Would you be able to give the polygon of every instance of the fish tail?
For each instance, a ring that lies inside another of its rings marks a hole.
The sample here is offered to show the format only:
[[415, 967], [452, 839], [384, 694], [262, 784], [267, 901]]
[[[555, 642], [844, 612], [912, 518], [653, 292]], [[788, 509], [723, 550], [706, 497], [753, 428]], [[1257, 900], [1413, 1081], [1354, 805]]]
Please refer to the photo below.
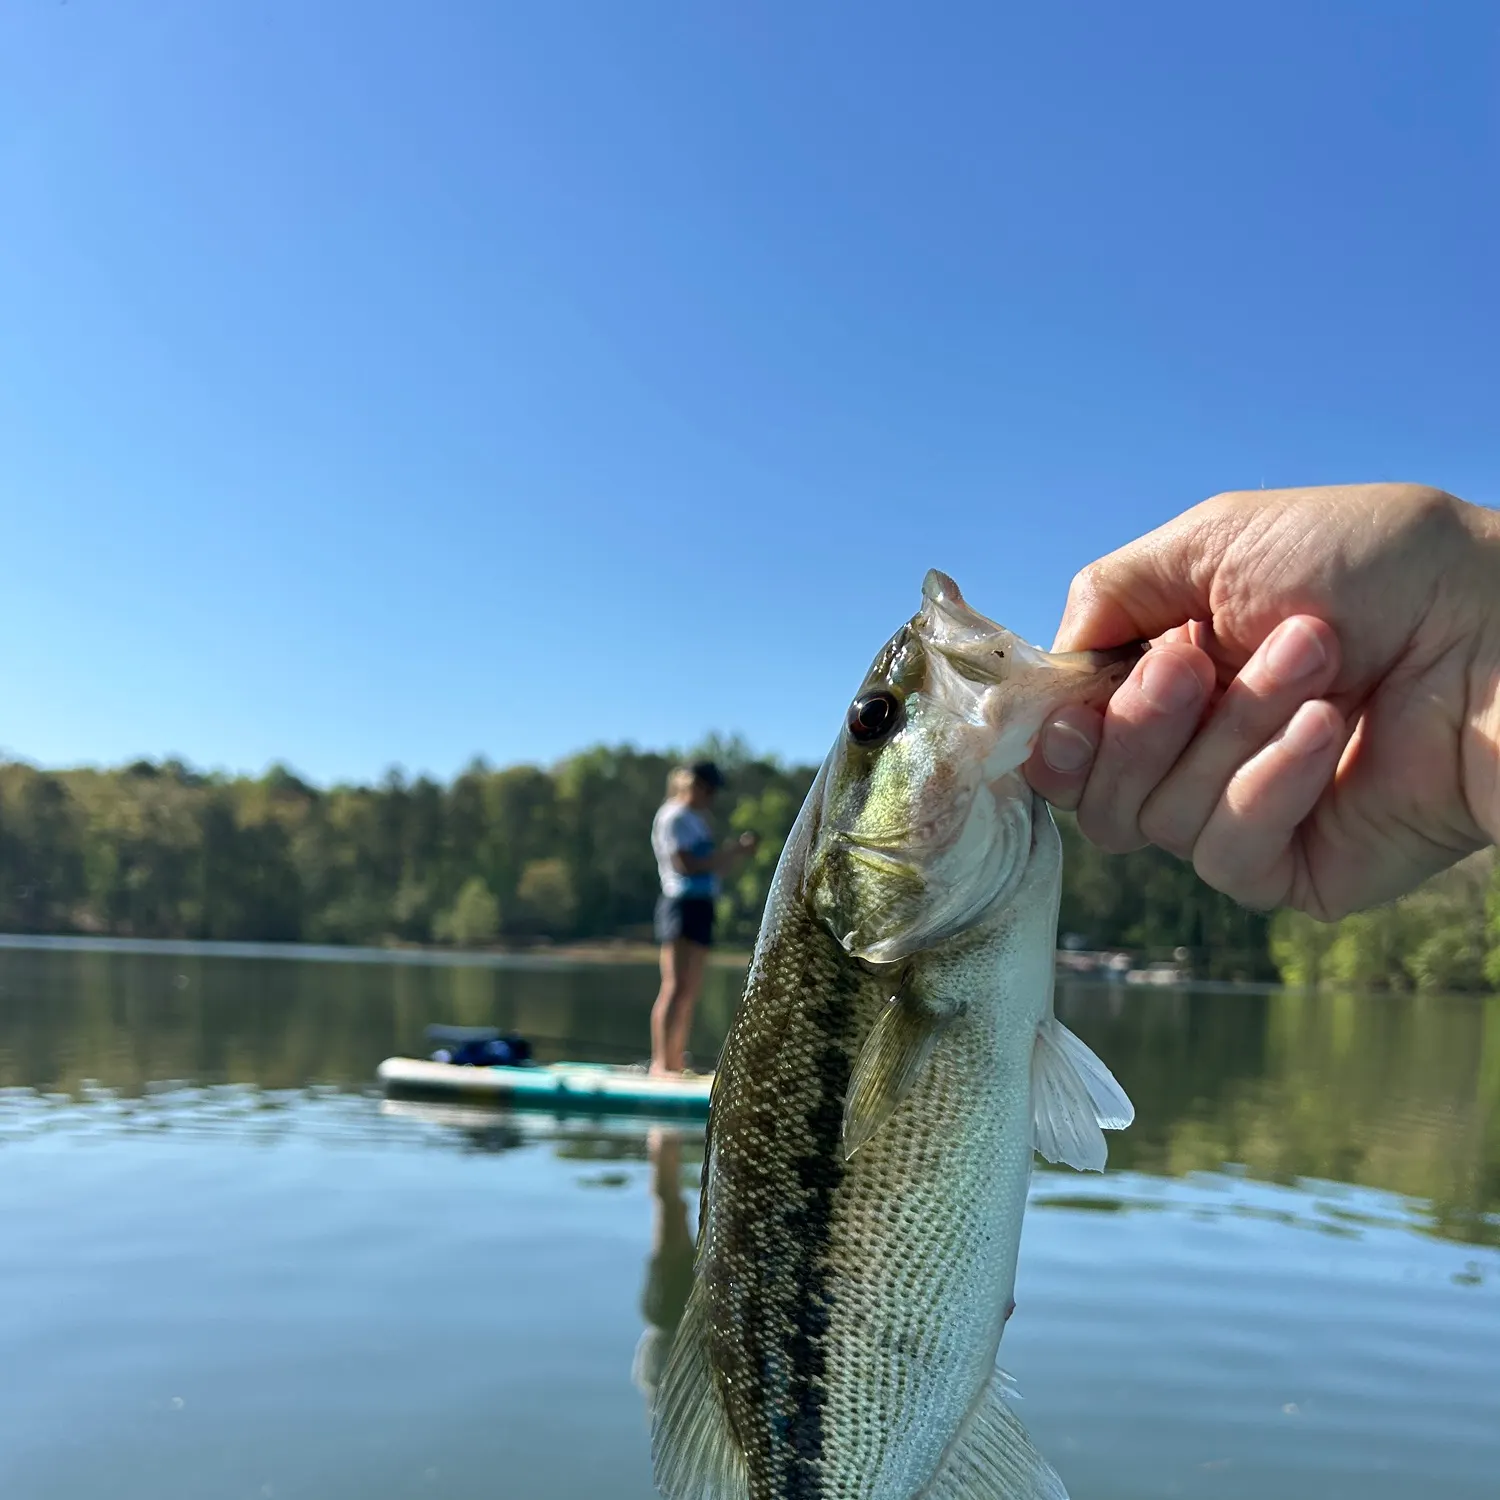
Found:
[[702, 1281], [696, 1281], [685, 1308], [658, 1391], [652, 1422], [652, 1446], [655, 1483], [667, 1500], [748, 1500], [748, 1484], [744, 1454], [735, 1438], [714, 1379], [708, 1351], [708, 1327]]
[[943, 1457], [932, 1480], [922, 1494], [922, 1500], [1028, 1500], [1069, 1500], [1062, 1481], [1033, 1445], [1024, 1427], [1009, 1405], [999, 1371], [992, 1374]]

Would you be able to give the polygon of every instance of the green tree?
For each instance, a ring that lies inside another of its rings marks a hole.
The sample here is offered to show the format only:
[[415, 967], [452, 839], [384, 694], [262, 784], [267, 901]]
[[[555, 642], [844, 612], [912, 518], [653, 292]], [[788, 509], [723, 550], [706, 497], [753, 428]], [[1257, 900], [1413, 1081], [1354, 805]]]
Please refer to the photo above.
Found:
[[745, 797], [735, 806], [729, 822], [734, 833], [755, 832], [762, 842], [736, 875], [730, 877], [719, 903], [719, 916], [726, 939], [743, 943], [754, 942], [772, 879], [785, 842], [805, 796], [805, 790], [799, 796], [795, 785], [769, 785], [757, 796]]
[[[485, 777], [482, 784], [483, 826], [473, 845], [478, 867], [505, 908], [513, 900], [524, 865], [531, 860], [556, 854], [562, 846], [557, 783], [551, 775], [535, 766], [510, 767]], [[450, 829], [461, 814], [459, 809], [450, 806]], [[464, 835], [460, 832], [449, 836], [461, 841]]]
[[1272, 922], [1270, 934], [1271, 955], [1285, 983], [1302, 987], [1317, 987], [1324, 977], [1329, 953], [1339, 933], [1336, 925], [1318, 922], [1303, 912], [1288, 911], [1277, 912]]
[[1167, 958], [1179, 947], [1188, 948], [1195, 971], [1205, 978], [1264, 979], [1275, 977], [1269, 954], [1269, 919], [1263, 914], [1249, 911], [1202, 883], [1189, 865], [1151, 847], [1118, 856], [1106, 855], [1082, 838], [1071, 815], [1061, 813], [1057, 820], [1064, 847], [1064, 870], [1059, 932], [1082, 937], [1085, 948], [1123, 947], [1141, 951], [1149, 958]]
[[1299, 913], [1279, 913], [1273, 926], [1272, 955], [1284, 979], [1293, 984], [1321, 984], [1365, 990], [1480, 991], [1500, 977], [1488, 971], [1496, 879], [1494, 851], [1486, 850], [1454, 866], [1403, 899], [1375, 911], [1354, 914], [1333, 925], [1323, 925]]
[[576, 927], [583, 934], [626, 931], [636, 927], [648, 929], [657, 892], [657, 877], [649, 840], [650, 822], [664, 795], [665, 779], [675, 757], [640, 753], [631, 748], [598, 746], [567, 759], [556, 770], [560, 842], [549, 853], [559, 853], [569, 868], [576, 904]]
[[500, 926], [500, 909], [498, 900], [479, 876], [472, 876], [465, 882], [451, 908], [438, 916], [434, 925], [437, 934], [442, 940], [461, 946], [468, 947], [495, 942]]
[[80, 819], [63, 783], [57, 777], [22, 767], [0, 782], [0, 920], [16, 931], [45, 933], [69, 926], [75, 909], [85, 894]]
[[408, 941], [425, 942], [434, 934], [436, 919], [433, 887], [428, 883], [418, 878], [408, 869], [397, 888], [390, 906], [390, 920], [392, 932], [397, 936]]
[[211, 786], [197, 806], [199, 864], [196, 883], [184, 910], [189, 935], [211, 940], [294, 941], [301, 937], [302, 903], [301, 881], [291, 859], [286, 830], [275, 820], [247, 819], [228, 788]]
[[1362, 990], [1386, 990], [1403, 991], [1412, 987], [1411, 975], [1405, 960], [1414, 945], [1407, 911], [1398, 904], [1374, 911], [1355, 913], [1338, 924], [1334, 940], [1328, 951], [1325, 967], [1327, 978], [1333, 985]]
[[1485, 973], [1488, 982], [1495, 990], [1500, 990], [1500, 861], [1493, 870], [1487, 896], [1487, 919]]
[[524, 868], [518, 884], [517, 897], [526, 931], [554, 938], [568, 935], [574, 927], [577, 913], [577, 901], [571, 873], [564, 860], [554, 857], [532, 861]]
[[1420, 940], [1406, 962], [1406, 966], [1419, 990], [1439, 992], [1476, 991], [1486, 988], [1486, 957], [1480, 936], [1465, 926], [1441, 927]]

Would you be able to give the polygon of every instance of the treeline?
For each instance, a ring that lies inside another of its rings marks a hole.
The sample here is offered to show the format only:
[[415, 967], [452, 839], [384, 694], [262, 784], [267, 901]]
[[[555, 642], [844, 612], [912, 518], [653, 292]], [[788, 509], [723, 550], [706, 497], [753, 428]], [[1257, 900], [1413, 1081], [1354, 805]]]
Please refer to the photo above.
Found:
[[1447, 992], [1500, 990], [1500, 868], [1492, 848], [1475, 855], [1429, 881], [1409, 897], [1373, 911], [1358, 913], [1335, 924], [1320, 924], [1299, 913], [1278, 913], [1271, 930], [1272, 958], [1286, 983], [1306, 986], [1368, 990]]
[[[648, 936], [658, 887], [648, 830], [676, 755], [598, 746], [551, 766], [492, 767], [478, 760], [448, 784], [391, 772], [379, 785], [316, 788], [281, 766], [258, 778], [203, 774], [177, 761], [139, 762], [117, 770], [44, 771], [21, 763], [0, 764], [0, 931], [342, 944], [449, 943], [463, 946]], [[1465, 866], [1397, 910], [1329, 929], [1249, 912], [1203, 885], [1184, 864], [1154, 849], [1112, 858], [1093, 849], [1061, 818], [1067, 851], [1060, 931], [1089, 948], [1120, 947], [1159, 959], [1185, 947], [1194, 971], [1209, 978], [1275, 978], [1278, 968], [1296, 981], [1467, 987], [1500, 981], [1500, 920], [1489, 866]], [[754, 936], [776, 858], [815, 771], [755, 756], [739, 741], [714, 741], [692, 752], [714, 756], [730, 775], [718, 815], [724, 835], [754, 829], [763, 844], [725, 891], [720, 918], [725, 941], [748, 946]]]
[[[648, 935], [658, 884], [648, 831], [674, 757], [601, 746], [551, 767], [471, 765], [448, 785], [391, 772], [379, 785], [316, 788], [281, 766], [258, 778], [205, 775], [177, 761], [136, 763], [119, 770], [42, 771], [21, 763], [0, 765], [0, 931], [325, 943], [444, 942], [467, 944]], [[732, 828], [754, 827], [778, 848], [811, 781], [811, 772], [752, 757], [736, 742], [710, 747], [732, 771], [734, 789], [723, 812]], [[727, 932], [740, 940], [753, 932], [775, 848], [767, 848], [726, 899]]]

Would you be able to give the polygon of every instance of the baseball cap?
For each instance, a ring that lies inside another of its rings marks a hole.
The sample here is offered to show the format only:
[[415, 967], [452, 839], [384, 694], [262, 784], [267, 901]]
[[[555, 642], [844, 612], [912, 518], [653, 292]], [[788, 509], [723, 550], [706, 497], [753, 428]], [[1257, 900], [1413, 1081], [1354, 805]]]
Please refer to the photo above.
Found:
[[710, 760], [705, 760], [692, 763], [690, 769], [693, 778], [704, 785], [715, 789], [722, 788], [725, 784], [725, 780], [716, 763]]

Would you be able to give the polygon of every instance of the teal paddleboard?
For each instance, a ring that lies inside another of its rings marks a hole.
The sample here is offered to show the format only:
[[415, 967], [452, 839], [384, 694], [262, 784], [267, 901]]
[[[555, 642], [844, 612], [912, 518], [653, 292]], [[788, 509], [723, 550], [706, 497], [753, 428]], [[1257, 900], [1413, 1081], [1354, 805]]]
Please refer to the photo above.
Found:
[[713, 1075], [653, 1077], [634, 1069], [602, 1064], [566, 1062], [537, 1066], [469, 1066], [399, 1057], [384, 1060], [376, 1075], [388, 1093], [440, 1098], [482, 1099], [517, 1107], [626, 1113], [707, 1116]]

